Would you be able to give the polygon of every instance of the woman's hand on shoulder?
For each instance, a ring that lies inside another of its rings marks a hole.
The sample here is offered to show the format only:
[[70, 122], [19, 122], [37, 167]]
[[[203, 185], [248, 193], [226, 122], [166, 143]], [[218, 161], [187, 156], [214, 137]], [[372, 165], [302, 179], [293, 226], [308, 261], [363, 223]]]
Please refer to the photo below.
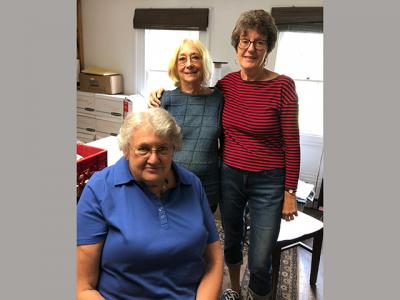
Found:
[[286, 191], [285, 191], [282, 211], [282, 215], [281, 217], [287, 221], [289, 221], [293, 220], [296, 215], [297, 217], [297, 201], [295, 193], [290, 193]]
[[164, 88], [160, 88], [151, 92], [150, 92], [148, 100], [148, 107], [151, 108], [155, 108], [160, 107], [161, 103], [160, 99], [165, 89]]

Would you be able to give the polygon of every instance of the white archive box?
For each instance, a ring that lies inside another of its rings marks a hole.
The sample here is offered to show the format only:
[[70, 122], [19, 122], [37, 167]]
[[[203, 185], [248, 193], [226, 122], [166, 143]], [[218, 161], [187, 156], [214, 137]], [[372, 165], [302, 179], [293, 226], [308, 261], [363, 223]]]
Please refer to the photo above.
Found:
[[144, 105], [144, 99], [137, 100], [136, 95], [112, 95], [97, 93], [78, 91], [77, 94], [77, 138], [86, 142], [110, 136], [115, 136], [117, 135], [125, 117], [133, 108], [132, 101], [138, 102], [135, 107]]
[[96, 119], [93, 115], [93, 117], [78, 114], [77, 117], [77, 139], [80, 141], [85, 143], [88, 142], [96, 140]]
[[95, 94], [95, 112], [98, 117], [112, 121], [117, 121], [122, 122], [125, 116], [128, 112], [132, 110], [132, 102], [127, 95], [117, 95]]
[[77, 117], [77, 129], [82, 131], [85, 132], [90, 132], [95, 133], [96, 129], [96, 118], [93, 116], [91, 116], [91, 117], [78, 114]]
[[84, 132], [80, 132], [78, 129], [77, 136], [77, 140], [80, 142], [86, 143], [91, 142], [96, 140], [96, 135], [94, 133]]
[[112, 135], [113, 136], [117, 136], [119, 132], [120, 127], [122, 126], [122, 122], [118, 122], [112, 121], [105, 119], [100, 118], [96, 118], [96, 131], [97, 135], [99, 134], [103, 135], [100, 137], [104, 137], [104, 134], [106, 134], [106, 136]]
[[78, 91], [77, 94], [77, 113], [82, 115], [93, 116], [94, 116], [95, 112], [94, 113], [95, 107], [95, 94], [93, 93]]

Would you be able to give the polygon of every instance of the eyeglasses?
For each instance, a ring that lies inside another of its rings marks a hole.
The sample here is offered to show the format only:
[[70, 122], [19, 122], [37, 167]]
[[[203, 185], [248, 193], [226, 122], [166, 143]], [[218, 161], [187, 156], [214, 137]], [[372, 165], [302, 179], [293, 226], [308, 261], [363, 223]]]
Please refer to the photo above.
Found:
[[243, 50], [249, 48], [251, 44], [253, 44], [255, 49], [258, 50], [265, 50], [267, 47], [267, 41], [265, 40], [256, 40], [252, 41], [245, 39], [240, 39], [239, 42], [238, 47]]
[[203, 58], [199, 55], [197, 54], [193, 54], [189, 56], [183, 56], [183, 55], [178, 57], [178, 64], [183, 65], [184, 65], [189, 61], [193, 62], [194, 63], [199, 63], [202, 59]]
[[166, 146], [161, 146], [156, 148], [152, 148], [148, 146], [140, 146], [136, 148], [130, 148], [132, 149], [135, 155], [143, 157], [148, 156], [149, 156], [154, 152], [159, 156], [166, 156], [170, 154], [171, 152], [172, 147]]

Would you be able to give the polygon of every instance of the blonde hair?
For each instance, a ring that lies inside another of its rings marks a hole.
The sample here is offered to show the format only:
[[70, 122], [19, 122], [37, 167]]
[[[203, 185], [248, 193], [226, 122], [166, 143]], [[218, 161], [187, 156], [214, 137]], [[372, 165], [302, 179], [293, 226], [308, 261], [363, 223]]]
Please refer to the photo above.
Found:
[[175, 150], [180, 150], [182, 143], [182, 138], [181, 129], [171, 114], [162, 108], [150, 108], [146, 110], [138, 112], [130, 112], [126, 117], [119, 131], [117, 139], [118, 139], [119, 148], [123, 153], [125, 157], [128, 152], [129, 146], [129, 142], [136, 130], [145, 126], [151, 126], [159, 137], [170, 140]]
[[202, 59], [201, 61], [202, 67], [202, 84], [207, 85], [211, 77], [212, 68], [212, 60], [207, 50], [202, 43], [198, 40], [191, 39], [185, 38], [178, 47], [176, 47], [170, 60], [168, 67], [168, 73], [169, 77], [173, 80], [176, 87], [180, 87], [180, 81], [178, 72], [177, 68], [177, 64], [178, 56], [183, 47], [187, 44], [191, 44], [198, 50], [200, 55]]

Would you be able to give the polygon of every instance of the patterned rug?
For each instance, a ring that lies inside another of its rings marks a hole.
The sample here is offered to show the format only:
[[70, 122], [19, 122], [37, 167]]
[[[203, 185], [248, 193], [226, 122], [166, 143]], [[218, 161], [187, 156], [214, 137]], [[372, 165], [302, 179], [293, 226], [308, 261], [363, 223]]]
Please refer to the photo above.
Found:
[[[292, 248], [287, 250], [286, 250], [281, 253], [281, 262], [279, 276], [279, 280], [277, 292], [276, 300], [298, 300], [297, 277], [297, 248]], [[242, 290], [242, 296], [244, 299], [247, 294], [248, 290], [247, 289], [249, 281], [249, 272], [247, 266], [245, 272], [241, 282]]]
[[[298, 261], [297, 254], [297, 247], [283, 251], [281, 254], [281, 260], [278, 285], [277, 294], [276, 300], [298, 300], [298, 291], [297, 268]], [[242, 293], [243, 300], [247, 294], [248, 290], [249, 278], [249, 272], [246, 263], [246, 268], [243, 273], [241, 281]], [[220, 220], [216, 220], [216, 224], [220, 237], [221, 242], [223, 246], [224, 234]], [[247, 253], [248, 249], [247, 246], [248, 243], [244, 243], [243, 251], [243, 255], [247, 257]], [[224, 276], [228, 276], [227, 274]]]

